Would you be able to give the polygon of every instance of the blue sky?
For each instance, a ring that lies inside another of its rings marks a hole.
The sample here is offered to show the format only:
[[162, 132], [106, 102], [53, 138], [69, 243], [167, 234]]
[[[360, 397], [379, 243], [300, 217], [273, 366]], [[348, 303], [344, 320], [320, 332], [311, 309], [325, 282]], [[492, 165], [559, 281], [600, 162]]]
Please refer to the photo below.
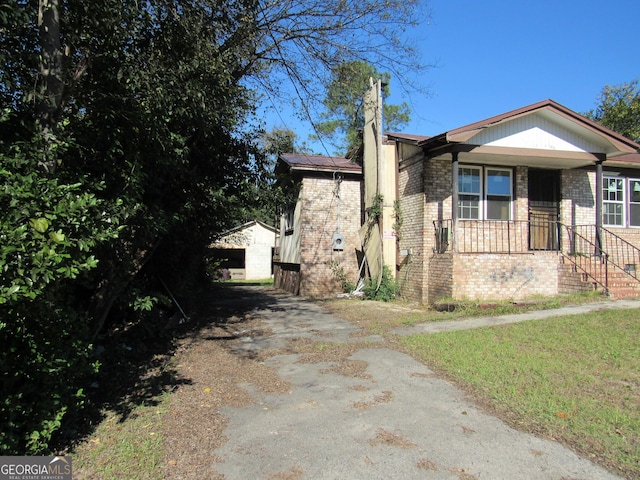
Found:
[[[582, 113], [594, 108], [599, 94], [605, 85], [618, 85], [640, 78], [640, 0], [538, 0], [532, 1], [510, 0], [427, 0], [431, 13], [429, 21], [410, 33], [419, 49], [423, 63], [437, 65], [415, 80], [430, 91], [428, 95], [413, 94], [409, 97], [392, 81], [390, 103], [409, 102], [413, 121], [401, 130], [406, 133], [433, 135], [546, 99], [552, 99], [573, 110]], [[294, 130], [304, 140], [310, 128], [282, 112], [272, 126], [286, 126]]]
[[[429, 96], [411, 97], [412, 122], [403, 129], [406, 133], [433, 135], [546, 99], [550, 98], [579, 113], [595, 108], [598, 95], [604, 86], [626, 83], [640, 77], [640, 37], [638, 33], [640, 22], [640, 0], [555, 0], [522, 1], [518, 0], [430, 0], [431, 20], [418, 38], [424, 62], [437, 64], [420, 80], [431, 92]], [[390, 102], [395, 103], [409, 99], [391, 96]]]

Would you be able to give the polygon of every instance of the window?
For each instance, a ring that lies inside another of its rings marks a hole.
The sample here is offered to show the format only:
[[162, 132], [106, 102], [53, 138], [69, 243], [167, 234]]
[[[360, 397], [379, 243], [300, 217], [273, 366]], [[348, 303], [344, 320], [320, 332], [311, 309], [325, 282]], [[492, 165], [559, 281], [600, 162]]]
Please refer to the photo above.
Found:
[[629, 179], [629, 222], [630, 226], [640, 226], [640, 179]]
[[295, 208], [295, 204], [291, 205], [283, 215], [285, 235], [292, 235], [294, 231]]
[[603, 177], [603, 224], [613, 226], [624, 226], [624, 182], [622, 178], [608, 177]]
[[511, 198], [512, 192], [511, 183], [511, 170], [499, 169], [486, 169], [486, 218], [490, 220], [511, 220]]
[[458, 181], [459, 195], [458, 217], [461, 219], [479, 219], [481, 190], [480, 192], [480, 168], [476, 167], [460, 167]]
[[512, 169], [486, 168], [483, 177], [481, 167], [464, 166], [459, 168], [458, 181], [458, 219], [467, 219], [511, 220], [512, 193]]

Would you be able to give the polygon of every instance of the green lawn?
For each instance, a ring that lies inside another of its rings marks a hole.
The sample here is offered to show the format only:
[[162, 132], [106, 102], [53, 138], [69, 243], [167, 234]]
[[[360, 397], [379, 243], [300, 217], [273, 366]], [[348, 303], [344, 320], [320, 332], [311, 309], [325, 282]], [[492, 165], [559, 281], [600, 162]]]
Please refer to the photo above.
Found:
[[415, 356], [460, 382], [470, 386], [477, 395], [490, 402], [494, 408], [519, 427], [564, 441], [585, 455], [631, 478], [640, 478], [640, 310], [616, 310], [576, 316], [559, 317], [504, 326], [427, 335], [421, 334], [400, 339]]

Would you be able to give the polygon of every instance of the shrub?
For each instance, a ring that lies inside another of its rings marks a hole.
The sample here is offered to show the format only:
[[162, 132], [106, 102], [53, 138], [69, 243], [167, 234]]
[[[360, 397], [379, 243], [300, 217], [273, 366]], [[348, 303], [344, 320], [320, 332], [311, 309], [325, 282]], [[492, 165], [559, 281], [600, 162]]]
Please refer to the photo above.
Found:
[[355, 288], [354, 283], [350, 281], [343, 267], [340, 262], [336, 261], [329, 261], [328, 264], [335, 276], [339, 283], [341, 288], [344, 293], [348, 293], [352, 292]]
[[395, 299], [398, 293], [399, 288], [396, 280], [392, 275], [388, 266], [384, 264], [382, 279], [379, 288], [376, 289], [376, 287], [371, 280], [369, 280], [363, 290], [366, 299], [386, 302]]

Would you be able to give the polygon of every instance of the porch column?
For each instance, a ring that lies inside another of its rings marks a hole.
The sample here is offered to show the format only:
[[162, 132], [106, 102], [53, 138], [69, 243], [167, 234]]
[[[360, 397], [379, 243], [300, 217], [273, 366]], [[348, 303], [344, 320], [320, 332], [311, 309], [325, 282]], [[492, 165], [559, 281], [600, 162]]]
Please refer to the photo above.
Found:
[[458, 211], [459, 185], [459, 167], [458, 152], [453, 151], [452, 154], [452, 213], [451, 211], [452, 225], [451, 239], [452, 245], [452, 251], [456, 252], [456, 237], [457, 231]]
[[599, 158], [596, 162], [595, 208], [596, 221], [595, 224], [596, 225], [595, 230], [596, 256], [600, 256], [602, 252], [601, 234], [602, 224], [602, 210], [603, 202], [602, 198], [603, 176], [603, 169], [602, 165], [605, 158]]

